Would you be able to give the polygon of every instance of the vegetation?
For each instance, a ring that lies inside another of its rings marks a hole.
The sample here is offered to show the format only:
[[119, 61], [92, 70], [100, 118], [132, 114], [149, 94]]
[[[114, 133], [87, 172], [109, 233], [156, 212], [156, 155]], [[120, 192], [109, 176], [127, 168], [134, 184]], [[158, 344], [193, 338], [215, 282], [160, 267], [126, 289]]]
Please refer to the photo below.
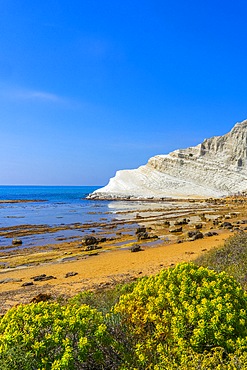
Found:
[[222, 247], [215, 249], [203, 255], [197, 259], [196, 263], [218, 272], [224, 271], [235, 278], [246, 290], [247, 286], [247, 233], [243, 232], [239, 232], [233, 236], [228, 239]]
[[183, 263], [161, 272], [155, 276], [145, 277], [133, 283], [116, 287], [112, 290], [82, 293], [65, 303], [51, 302], [43, 302], [17, 306], [8, 311], [0, 320], [0, 370], [32, 370], [79, 369], [144, 370], [176, 369], [185, 370], [220, 369], [224, 370], [247, 369], [247, 294], [244, 289], [246, 283], [245, 268], [247, 261], [247, 237], [245, 233], [240, 233], [227, 241], [223, 247], [208, 253], [194, 263]]

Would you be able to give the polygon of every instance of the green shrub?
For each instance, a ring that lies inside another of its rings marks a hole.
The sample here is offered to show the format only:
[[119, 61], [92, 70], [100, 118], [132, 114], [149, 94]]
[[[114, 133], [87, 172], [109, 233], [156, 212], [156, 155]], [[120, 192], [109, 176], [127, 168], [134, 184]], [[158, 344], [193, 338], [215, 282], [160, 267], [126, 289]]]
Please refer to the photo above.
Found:
[[216, 357], [220, 359], [219, 352], [226, 357], [228, 353], [233, 353], [238, 350], [242, 353], [247, 347], [247, 305], [246, 294], [236, 281], [223, 272], [219, 274], [206, 268], [197, 266], [191, 263], [182, 263], [171, 269], [164, 270], [158, 275], [145, 278], [138, 281], [132, 292], [122, 296], [114, 311], [121, 315], [123, 324], [127, 326], [133, 335], [133, 343], [134, 353], [139, 369], [175, 369], [187, 363], [193, 353], [200, 357], [206, 356], [204, 352], [216, 351], [216, 348], [221, 348]]
[[196, 264], [204, 266], [213, 269], [217, 272], [224, 271], [231, 275], [245, 288], [247, 287], [247, 233], [243, 232], [239, 232], [226, 240], [223, 246], [214, 249], [206, 253], [200, 257], [195, 261]]
[[5, 369], [46, 369], [58, 370], [67, 369], [106, 369], [105, 356], [111, 348], [111, 340], [104, 323], [102, 314], [86, 305], [77, 306], [73, 305], [62, 306], [57, 303], [52, 303], [42, 302], [37, 304], [21, 305], [13, 308], [6, 313], [0, 321], [0, 363], [5, 364]]

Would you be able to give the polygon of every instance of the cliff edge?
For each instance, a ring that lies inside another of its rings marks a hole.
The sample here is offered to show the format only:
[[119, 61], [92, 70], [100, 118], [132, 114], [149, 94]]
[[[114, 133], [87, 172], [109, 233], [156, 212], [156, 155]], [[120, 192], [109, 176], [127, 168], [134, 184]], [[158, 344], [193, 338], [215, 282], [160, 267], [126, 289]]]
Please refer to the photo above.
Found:
[[222, 136], [216, 136], [205, 140], [199, 145], [185, 149], [178, 149], [166, 155], [158, 155], [150, 158], [147, 164], [136, 169], [132, 170], [124, 170], [118, 171], [105, 187], [97, 190], [88, 196], [88, 199], [137, 199], [186, 198], [191, 198], [220, 197], [239, 193], [247, 190], [247, 120], [236, 124], [230, 132]]

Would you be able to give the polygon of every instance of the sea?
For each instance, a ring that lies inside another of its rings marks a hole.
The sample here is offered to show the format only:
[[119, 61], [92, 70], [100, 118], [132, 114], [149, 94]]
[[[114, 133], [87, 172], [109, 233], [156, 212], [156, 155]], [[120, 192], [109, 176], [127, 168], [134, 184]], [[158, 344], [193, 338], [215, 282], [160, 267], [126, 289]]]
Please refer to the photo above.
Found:
[[97, 221], [102, 213], [108, 212], [108, 207], [107, 202], [97, 202], [85, 199], [88, 194], [99, 188], [99, 186], [0, 186], [0, 200], [33, 200], [33, 202], [13, 203], [0, 203], [0, 226], [15, 226], [21, 224], [47, 224], [51, 226], [63, 223], [66, 224], [92, 222]]
[[78, 231], [73, 229], [73, 224], [80, 224], [84, 225], [84, 229], [81, 233], [102, 232], [102, 228], [109, 223], [116, 220], [127, 221], [131, 220], [135, 222], [140, 215], [144, 216], [161, 214], [166, 211], [168, 207], [173, 210], [174, 214], [189, 206], [187, 202], [178, 204], [167, 202], [161, 205], [159, 202], [132, 201], [88, 200], [87, 195], [100, 188], [100, 186], [0, 186], [0, 201], [12, 200], [32, 200], [32, 202], [4, 203], [0, 202], [0, 253], [3, 247], [6, 252], [11, 244], [11, 238], [5, 232], [31, 225], [35, 231], [35, 225], [47, 225], [47, 227], [53, 227], [65, 225], [69, 225], [65, 230], [52, 233], [37, 234], [22, 237], [23, 247], [30, 247], [58, 243], [61, 238], [67, 239], [76, 237], [80, 238]]
[[[45, 225], [52, 227], [62, 225], [84, 224], [88, 225], [88, 232], [95, 228], [95, 224], [104, 222], [106, 224], [118, 218], [124, 219], [122, 213], [127, 215], [129, 210], [133, 211], [137, 206], [137, 203], [133, 202], [98, 200], [90, 200], [86, 199], [87, 195], [100, 188], [100, 186], [0, 186], [0, 200], [32, 200], [32, 202], [6, 203], [0, 203], [0, 234], [2, 230], [2, 236], [0, 236], [0, 246], [5, 247], [11, 244], [11, 240], [7, 237], [4, 237], [4, 231], [9, 228], [16, 227], [23, 225]], [[23, 246], [27, 246], [44, 245], [48, 243], [56, 243], [58, 239], [62, 237], [66, 238], [73, 237], [76, 232], [71, 230], [54, 233], [48, 233], [39, 235], [27, 236], [22, 238]]]

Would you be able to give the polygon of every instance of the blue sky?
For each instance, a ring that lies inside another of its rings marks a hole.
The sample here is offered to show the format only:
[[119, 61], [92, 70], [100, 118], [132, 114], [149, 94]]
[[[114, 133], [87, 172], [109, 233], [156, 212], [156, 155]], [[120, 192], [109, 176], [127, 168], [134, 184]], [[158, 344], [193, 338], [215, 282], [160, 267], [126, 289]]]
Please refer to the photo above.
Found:
[[65, 0], [0, 0], [0, 185], [22, 184], [47, 185], [105, 185], [118, 169], [134, 168], [146, 163], [151, 156], [198, 144], [205, 138], [226, 133], [234, 124], [247, 118], [247, 29], [246, 24], [247, 4], [245, 0], [228, 1], [218, 0], [165, 0], [161, 1]]

